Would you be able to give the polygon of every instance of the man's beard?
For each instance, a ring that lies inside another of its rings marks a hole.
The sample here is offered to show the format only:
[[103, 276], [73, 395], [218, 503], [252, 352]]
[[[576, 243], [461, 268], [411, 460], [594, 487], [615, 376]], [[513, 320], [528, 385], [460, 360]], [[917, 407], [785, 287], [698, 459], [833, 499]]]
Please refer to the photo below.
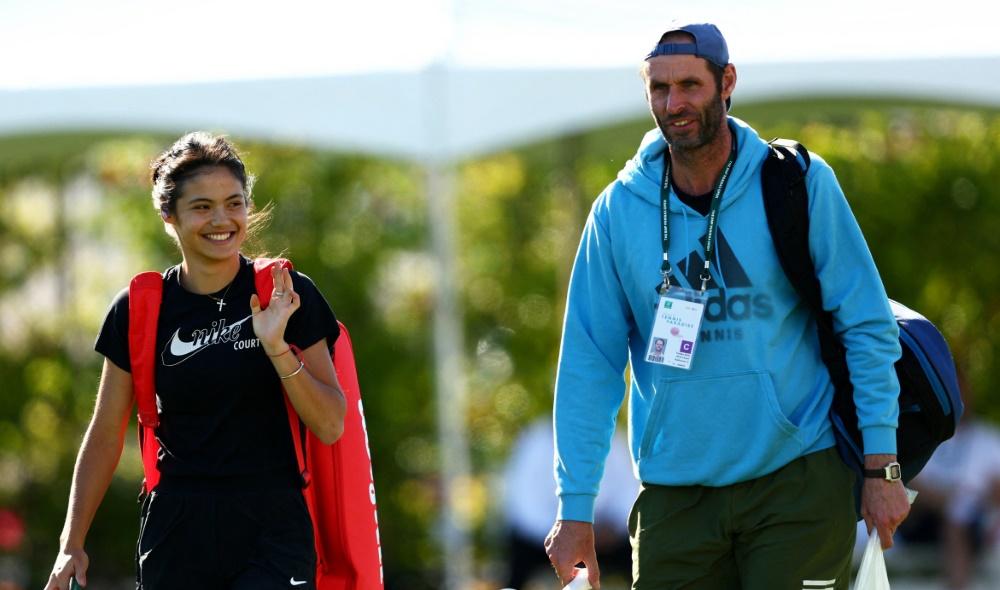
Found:
[[698, 133], [693, 136], [682, 135], [672, 139], [671, 134], [679, 132], [683, 133], [683, 128], [679, 129], [670, 126], [674, 121], [686, 118], [696, 118], [690, 116], [690, 111], [663, 119], [654, 113], [654, 118], [663, 136], [670, 145], [672, 150], [693, 151], [711, 143], [719, 133], [723, 119], [723, 102], [721, 98], [721, 94], [717, 92], [715, 96], [708, 102], [704, 110], [697, 113]]

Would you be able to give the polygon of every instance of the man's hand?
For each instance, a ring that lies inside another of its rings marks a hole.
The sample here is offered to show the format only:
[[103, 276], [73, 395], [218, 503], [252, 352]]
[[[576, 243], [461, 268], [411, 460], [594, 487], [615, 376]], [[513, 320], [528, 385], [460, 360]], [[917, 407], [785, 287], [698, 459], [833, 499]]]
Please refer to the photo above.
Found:
[[[874, 478], [865, 478], [862, 491], [862, 515], [866, 523], [869, 535], [873, 528], [877, 530], [884, 550], [893, 547], [893, 535], [897, 527], [905, 520], [910, 510], [910, 506], [903, 483]], [[865, 455], [865, 469], [880, 469], [888, 463], [896, 460], [895, 455]]]
[[593, 525], [588, 522], [564, 520], [557, 520], [545, 540], [545, 546], [546, 552], [562, 584], [566, 585], [575, 577], [575, 565], [581, 562], [588, 568], [588, 581], [595, 590], [600, 590], [600, 574], [595, 551], [595, 541]]

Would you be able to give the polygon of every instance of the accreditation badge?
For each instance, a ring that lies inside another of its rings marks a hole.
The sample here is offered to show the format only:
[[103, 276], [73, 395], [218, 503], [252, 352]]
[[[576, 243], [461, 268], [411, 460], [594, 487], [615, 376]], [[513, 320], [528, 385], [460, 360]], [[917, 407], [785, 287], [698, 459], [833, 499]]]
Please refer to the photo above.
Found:
[[696, 349], [698, 337], [705, 308], [705, 296], [700, 292], [676, 287], [672, 287], [659, 297], [654, 322], [650, 334], [645, 360], [650, 363], [690, 370]]

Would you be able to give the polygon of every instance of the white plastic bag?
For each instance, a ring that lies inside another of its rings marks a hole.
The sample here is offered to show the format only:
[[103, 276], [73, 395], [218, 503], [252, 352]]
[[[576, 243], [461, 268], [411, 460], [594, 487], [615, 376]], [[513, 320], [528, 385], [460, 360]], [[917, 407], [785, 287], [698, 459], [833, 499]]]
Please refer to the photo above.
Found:
[[593, 590], [588, 580], [588, 570], [585, 566], [584, 568], [576, 568], [575, 577], [570, 583], [564, 586], [563, 590]]
[[854, 590], [890, 590], [883, 552], [877, 530], [873, 529], [867, 544], [854, 585]]

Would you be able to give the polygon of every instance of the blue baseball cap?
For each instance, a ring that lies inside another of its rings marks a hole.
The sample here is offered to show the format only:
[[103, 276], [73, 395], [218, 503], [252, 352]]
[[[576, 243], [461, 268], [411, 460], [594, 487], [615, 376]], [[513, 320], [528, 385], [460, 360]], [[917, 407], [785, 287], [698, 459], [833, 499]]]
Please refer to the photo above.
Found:
[[[661, 35], [660, 39], [673, 32], [682, 32], [694, 37], [694, 43], [660, 42], [646, 55], [645, 60], [664, 55], [692, 55], [702, 58], [723, 69], [729, 62], [729, 53], [727, 44], [721, 32], [715, 25], [708, 23], [690, 24], [668, 30]], [[727, 111], [731, 106], [732, 100], [730, 96], [726, 101]]]
[[700, 24], [691, 24], [671, 29], [661, 35], [661, 39], [669, 33], [682, 32], [694, 37], [694, 43], [680, 43], [674, 42], [658, 43], [644, 59], [648, 60], [657, 56], [682, 54], [698, 56], [720, 67], [725, 67], [729, 62], [729, 53], [727, 43], [718, 28], [714, 24], [704, 23]]

